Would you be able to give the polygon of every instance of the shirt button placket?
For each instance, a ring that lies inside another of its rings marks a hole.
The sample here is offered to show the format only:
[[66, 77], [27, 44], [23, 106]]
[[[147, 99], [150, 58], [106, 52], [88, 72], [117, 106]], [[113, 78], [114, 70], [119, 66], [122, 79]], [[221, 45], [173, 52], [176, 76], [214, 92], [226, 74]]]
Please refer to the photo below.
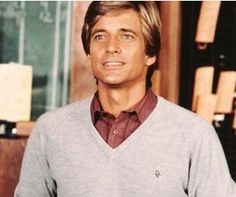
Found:
[[118, 130], [116, 128], [113, 132], [114, 135], [117, 135], [118, 134]]

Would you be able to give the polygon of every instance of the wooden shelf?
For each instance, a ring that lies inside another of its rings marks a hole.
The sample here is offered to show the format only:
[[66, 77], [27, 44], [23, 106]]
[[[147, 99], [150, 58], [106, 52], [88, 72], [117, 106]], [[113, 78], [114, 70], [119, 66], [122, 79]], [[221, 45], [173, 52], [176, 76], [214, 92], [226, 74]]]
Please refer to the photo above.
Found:
[[17, 131], [17, 135], [22, 136], [30, 136], [31, 133], [35, 124], [35, 122], [33, 121], [29, 121], [27, 122], [17, 122], [16, 127]]

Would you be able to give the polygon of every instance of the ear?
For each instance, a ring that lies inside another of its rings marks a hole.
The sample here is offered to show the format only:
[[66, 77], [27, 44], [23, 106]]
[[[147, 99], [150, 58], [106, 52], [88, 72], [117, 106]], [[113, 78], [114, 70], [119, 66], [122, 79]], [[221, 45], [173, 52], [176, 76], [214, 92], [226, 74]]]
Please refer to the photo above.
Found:
[[91, 65], [91, 57], [88, 53], [87, 57], [87, 61], [88, 65]]
[[156, 56], [146, 56], [146, 65], [149, 66], [150, 66], [155, 63], [156, 60]]

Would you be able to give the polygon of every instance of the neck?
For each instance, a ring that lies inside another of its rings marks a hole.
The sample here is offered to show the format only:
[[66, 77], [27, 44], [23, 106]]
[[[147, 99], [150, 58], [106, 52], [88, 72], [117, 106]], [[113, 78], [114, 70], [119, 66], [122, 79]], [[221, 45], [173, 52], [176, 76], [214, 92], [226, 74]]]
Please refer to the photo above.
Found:
[[130, 88], [111, 88], [103, 87], [105, 86], [99, 84], [98, 87], [98, 93], [99, 99], [104, 110], [112, 114], [116, 117], [118, 117], [121, 112], [128, 109], [134, 105], [143, 98], [146, 92], [146, 89], [145, 84], [140, 87], [140, 86], [141, 85]]

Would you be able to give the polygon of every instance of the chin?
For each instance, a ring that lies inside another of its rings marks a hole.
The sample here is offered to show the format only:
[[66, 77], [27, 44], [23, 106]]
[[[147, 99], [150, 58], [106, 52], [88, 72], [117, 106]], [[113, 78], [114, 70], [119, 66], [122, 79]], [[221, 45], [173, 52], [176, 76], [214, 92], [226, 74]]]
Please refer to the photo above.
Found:
[[105, 85], [113, 88], [118, 87], [120, 87], [122, 83], [121, 81], [113, 80], [104, 80], [100, 82]]
[[123, 80], [116, 78], [118, 77], [113, 77], [109, 76], [111, 77], [104, 78], [104, 80], [102, 80], [104, 83], [114, 85], [119, 84], [123, 82]]

